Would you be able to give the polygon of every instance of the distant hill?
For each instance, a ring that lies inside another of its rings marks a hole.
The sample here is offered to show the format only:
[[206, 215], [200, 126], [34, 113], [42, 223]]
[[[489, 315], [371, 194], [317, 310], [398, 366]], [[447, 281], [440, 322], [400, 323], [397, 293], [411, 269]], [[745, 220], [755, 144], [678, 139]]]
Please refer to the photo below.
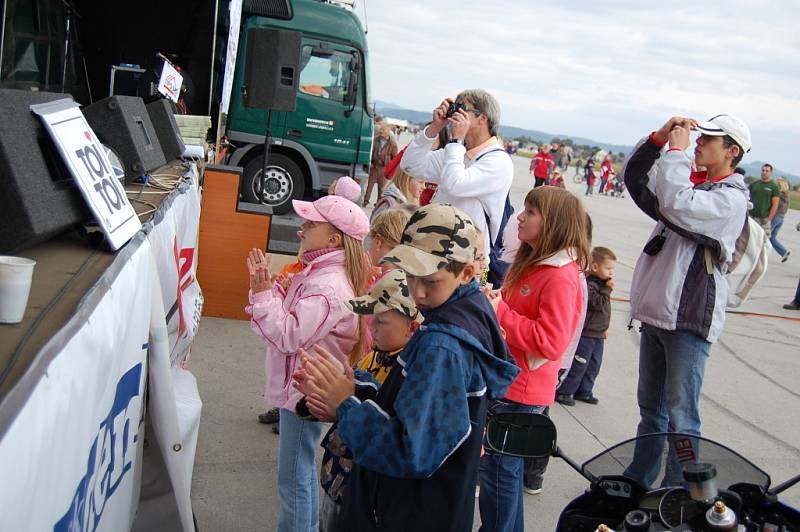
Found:
[[[610, 144], [567, 134], [554, 134], [512, 126], [501, 125], [501, 134], [507, 138], [512, 139], [522, 136], [526, 136], [537, 142], [548, 142], [554, 138], [570, 138], [575, 144], [592, 146], [596, 146], [606, 151], [620, 152], [628, 154], [633, 146]], [[398, 105], [381, 101], [376, 101], [376, 112], [380, 115], [403, 119], [419, 124], [424, 124], [430, 120], [431, 113], [406, 109]], [[758, 177], [764, 162], [759, 160], [740, 165], [746, 170], [748, 176]], [[800, 176], [794, 175], [775, 167], [773, 175], [786, 177], [791, 183], [800, 183]]]
[[[512, 126], [501, 125], [500, 130], [502, 136], [508, 139], [513, 139], [522, 136], [526, 136], [536, 142], [548, 142], [554, 138], [570, 138], [574, 143], [579, 145], [596, 146], [606, 151], [628, 154], [634, 146], [611, 144], [576, 136], [565, 134], [554, 134]], [[414, 123], [423, 124], [430, 120], [431, 112], [424, 112], [406, 109], [398, 105], [381, 101], [376, 101], [376, 113], [380, 115], [407, 120]]]
[[[740, 166], [746, 170], [746, 176], [760, 177], [761, 168], [765, 163], [762, 161], [754, 161]], [[782, 176], [792, 183], [800, 183], [800, 176], [794, 175], [775, 167], [773, 171], [773, 177], [778, 178], [776, 177]]]

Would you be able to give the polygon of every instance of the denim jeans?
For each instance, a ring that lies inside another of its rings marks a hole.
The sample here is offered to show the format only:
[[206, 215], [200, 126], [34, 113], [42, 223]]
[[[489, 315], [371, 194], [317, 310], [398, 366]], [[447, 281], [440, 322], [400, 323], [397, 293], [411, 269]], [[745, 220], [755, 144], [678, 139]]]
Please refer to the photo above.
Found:
[[[711, 344], [701, 337], [687, 331], [669, 331], [643, 323], [640, 344], [639, 376], [637, 396], [640, 413], [640, 420], [637, 430], [637, 435], [661, 432], [680, 432], [699, 436], [701, 424], [698, 405], [706, 362]], [[646, 487], [651, 487], [659, 476], [666, 438], [652, 438], [638, 444], [635, 449], [632, 463], [625, 473]], [[682, 471], [674, 448], [670, 446], [663, 485], [683, 485]]]
[[281, 408], [280, 415], [279, 451], [278, 458], [278, 489], [279, 501], [278, 532], [317, 532], [319, 528], [319, 488], [315, 460], [315, 450], [320, 438], [322, 425], [318, 422], [304, 421], [298, 418], [293, 411]]
[[778, 233], [783, 224], [784, 220], [784, 215], [776, 215], [773, 219], [771, 223], [771, 230], [770, 241], [775, 251], [782, 257], [786, 254], [786, 248], [777, 240]]
[[575, 354], [572, 365], [566, 378], [557, 389], [557, 394], [581, 397], [589, 397], [593, 395], [593, 386], [601, 368], [604, 346], [604, 339], [585, 336], [581, 336]]
[[[524, 532], [523, 484], [524, 458], [498, 454], [489, 450], [488, 445], [484, 444], [485, 454], [481, 459], [479, 475], [481, 491], [480, 489], [479, 507], [481, 519], [480, 532]], [[547, 406], [526, 405], [505, 399], [491, 402], [488, 415], [505, 412], [519, 412], [542, 413]]]

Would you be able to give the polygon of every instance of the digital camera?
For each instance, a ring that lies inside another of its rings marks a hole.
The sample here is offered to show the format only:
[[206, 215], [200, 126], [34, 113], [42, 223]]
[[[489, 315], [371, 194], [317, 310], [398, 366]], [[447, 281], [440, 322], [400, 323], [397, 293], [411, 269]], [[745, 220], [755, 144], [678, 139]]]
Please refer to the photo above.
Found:
[[459, 111], [459, 110], [466, 109], [466, 105], [462, 102], [451, 102], [446, 113], [446, 118], [449, 118]]

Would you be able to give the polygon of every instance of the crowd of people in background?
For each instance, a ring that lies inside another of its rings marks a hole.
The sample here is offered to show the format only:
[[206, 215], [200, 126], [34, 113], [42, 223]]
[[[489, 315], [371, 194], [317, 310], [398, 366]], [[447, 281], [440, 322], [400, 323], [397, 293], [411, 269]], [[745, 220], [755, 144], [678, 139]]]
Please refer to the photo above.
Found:
[[[565, 189], [564, 175], [573, 158], [565, 146], [542, 144], [531, 161], [532, 186], [516, 213], [509, 205], [514, 165], [499, 136], [500, 108], [495, 98], [484, 90], [468, 90], [437, 105], [428, 124], [401, 151], [387, 125], [379, 125], [367, 184], [343, 176], [330, 186], [329, 195], [312, 202], [294, 201], [294, 210], [304, 221], [298, 234], [302, 248], [296, 262], [274, 274], [269, 257], [255, 248], [248, 257], [251, 328], [266, 343], [266, 400], [277, 409], [262, 415], [262, 422], [275, 423], [279, 437], [278, 481], [279, 531], [422, 530], [471, 530], [477, 495], [482, 531], [524, 530], [523, 493], [540, 493], [548, 459], [527, 460], [495, 451], [484, 441], [486, 419], [505, 412], [548, 413], [552, 404], [600, 403], [594, 392], [610, 324], [616, 255], [610, 248], [592, 246], [592, 223], [579, 198]], [[708, 352], [722, 331], [727, 290], [725, 271], [748, 213], [765, 229], [783, 262], [791, 253], [776, 240], [786, 212], [786, 185], [771, 180], [772, 166], [764, 165], [760, 181], [749, 186], [734, 169], [751, 146], [749, 128], [734, 116], [720, 115], [706, 122], [676, 116], [638, 143], [617, 178], [611, 154], [596, 162], [591, 156], [584, 165], [587, 197], [593, 194], [599, 164], [600, 193], [629, 191], [636, 205], [657, 223], [635, 266], [631, 296], [632, 316], [641, 323], [637, 434], [674, 431], [700, 435], [698, 404]], [[639, 447], [627, 474], [647, 487], [657, 479], [665, 442], [651, 440]], [[314, 460], [324, 421], [334, 423], [321, 440], [324, 453], [320, 469]], [[680, 474], [673, 451], [665, 464], [668, 479]], [[688, 153], [690, 130], [701, 132], [692, 158]], [[360, 207], [370, 205], [373, 187], [378, 191], [370, 216]], [[800, 293], [787, 308], [800, 309]]]

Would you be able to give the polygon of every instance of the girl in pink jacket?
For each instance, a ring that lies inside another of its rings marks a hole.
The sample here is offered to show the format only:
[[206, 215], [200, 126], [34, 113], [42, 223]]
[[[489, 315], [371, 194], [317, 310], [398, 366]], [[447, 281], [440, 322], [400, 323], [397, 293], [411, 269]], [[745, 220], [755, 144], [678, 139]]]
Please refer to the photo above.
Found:
[[321, 433], [321, 423], [298, 418], [293, 410], [302, 395], [292, 385], [291, 376], [299, 364], [298, 350], [302, 348], [310, 352], [312, 345], [317, 344], [334, 354], [343, 365], [352, 365], [363, 351], [365, 327], [348, 306], [348, 301], [364, 293], [364, 284], [369, 272], [368, 260], [361, 244], [369, 229], [369, 221], [363, 210], [354, 203], [340, 196], [326, 196], [314, 202], [293, 201], [295, 212], [306, 220], [298, 233], [301, 243], [303, 270], [282, 283], [271, 271], [271, 260], [260, 250], [252, 250], [247, 259], [250, 281], [249, 305], [244, 309], [251, 317], [251, 329], [263, 339], [266, 345], [266, 402], [280, 408], [278, 475], [278, 492], [280, 504], [278, 520], [278, 532], [316, 532], [319, 526], [318, 489], [315, 462], [315, 450]]
[[[501, 294], [491, 299], [511, 353], [521, 371], [504, 398], [489, 404], [489, 415], [505, 412], [522, 412], [545, 413], [554, 400], [561, 360], [571, 343], [581, 320], [585, 305], [582, 293], [584, 282], [580, 272], [588, 266], [589, 250], [587, 216], [578, 198], [566, 190], [555, 187], [537, 187], [527, 194], [523, 211], [517, 216], [520, 245], [506, 276]], [[493, 453], [487, 450], [480, 465], [480, 510], [483, 530], [524, 530], [522, 492], [525, 467], [523, 458]], [[531, 479], [525, 490], [534, 493], [541, 491], [541, 477], [548, 462], [544, 460], [533, 465]]]

